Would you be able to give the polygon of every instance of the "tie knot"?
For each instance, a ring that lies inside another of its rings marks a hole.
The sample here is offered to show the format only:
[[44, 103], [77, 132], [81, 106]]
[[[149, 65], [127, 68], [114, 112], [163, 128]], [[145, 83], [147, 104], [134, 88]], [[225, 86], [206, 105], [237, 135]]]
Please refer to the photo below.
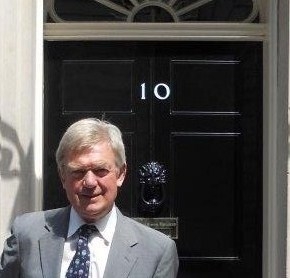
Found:
[[79, 236], [82, 236], [86, 238], [89, 238], [90, 235], [97, 231], [97, 228], [93, 225], [86, 224], [82, 225], [79, 229]]

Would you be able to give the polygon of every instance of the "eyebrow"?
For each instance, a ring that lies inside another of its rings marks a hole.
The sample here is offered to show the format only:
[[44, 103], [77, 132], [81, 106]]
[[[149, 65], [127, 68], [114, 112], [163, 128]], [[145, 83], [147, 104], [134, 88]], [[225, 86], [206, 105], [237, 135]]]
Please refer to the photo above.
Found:
[[91, 169], [102, 168], [106, 168], [110, 169], [114, 167], [109, 165], [107, 165], [109, 164], [104, 161], [99, 161], [94, 163], [89, 166], [82, 164], [74, 163], [70, 163], [66, 165], [70, 170], [85, 169]]

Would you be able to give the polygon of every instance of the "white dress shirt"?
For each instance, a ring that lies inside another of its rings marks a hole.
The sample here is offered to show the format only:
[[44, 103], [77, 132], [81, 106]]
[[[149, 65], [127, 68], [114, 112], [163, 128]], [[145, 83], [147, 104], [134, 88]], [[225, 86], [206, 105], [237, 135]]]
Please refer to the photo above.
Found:
[[[116, 207], [114, 206], [113, 208], [106, 216], [94, 223], [89, 223], [95, 225], [99, 232], [92, 235], [89, 240], [90, 258], [90, 269], [89, 278], [103, 278], [105, 268], [112, 240], [115, 230], [117, 220]], [[64, 245], [64, 249], [62, 261], [60, 278], [65, 278], [66, 273], [71, 261], [72, 260], [76, 250], [77, 238], [78, 237], [76, 233], [79, 227], [86, 223], [80, 217], [74, 209], [72, 208], [70, 213], [70, 217], [67, 238]]]

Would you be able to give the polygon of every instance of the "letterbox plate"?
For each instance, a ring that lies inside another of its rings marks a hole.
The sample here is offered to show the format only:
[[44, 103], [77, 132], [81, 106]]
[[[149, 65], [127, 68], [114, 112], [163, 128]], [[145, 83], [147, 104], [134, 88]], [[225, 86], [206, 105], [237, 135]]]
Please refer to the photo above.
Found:
[[162, 217], [164, 218], [132, 218], [138, 222], [157, 230], [167, 235], [171, 238], [174, 239], [178, 239], [178, 218]]

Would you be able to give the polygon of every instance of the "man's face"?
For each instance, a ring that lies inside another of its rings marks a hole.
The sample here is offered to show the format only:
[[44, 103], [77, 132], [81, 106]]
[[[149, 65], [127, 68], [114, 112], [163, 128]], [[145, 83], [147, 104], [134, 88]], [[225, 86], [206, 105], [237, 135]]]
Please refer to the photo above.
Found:
[[122, 169], [118, 169], [115, 163], [115, 156], [110, 146], [106, 143], [95, 144], [94, 148], [86, 149], [77, 153], [69, 153], [64, 168], [61, 174], [61, 179], [69, 201], [81, 217], [88, 222], [92, 222], [101, 218], [107, 214], [111, 209], [117, 195], [117, 190], [122, 184], [124, 180], [126, 171], [126, 166]]

